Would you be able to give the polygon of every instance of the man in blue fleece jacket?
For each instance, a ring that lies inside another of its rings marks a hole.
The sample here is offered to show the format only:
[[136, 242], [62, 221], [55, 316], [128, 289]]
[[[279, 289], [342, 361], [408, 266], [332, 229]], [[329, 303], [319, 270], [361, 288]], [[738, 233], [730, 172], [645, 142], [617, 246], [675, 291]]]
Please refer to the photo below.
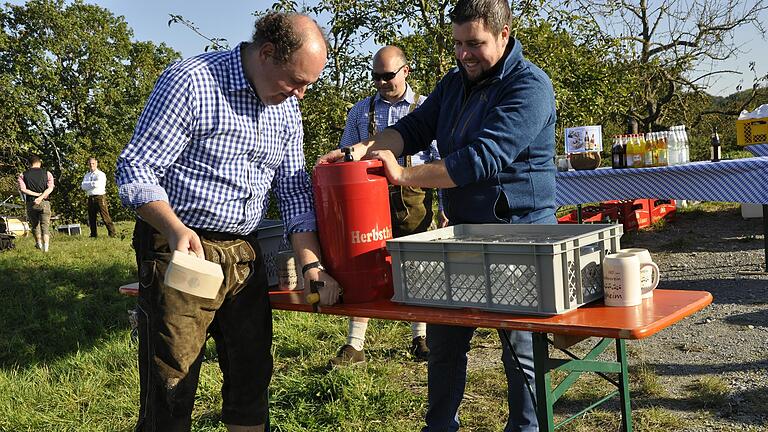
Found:
[[[550, 79], [544, 72], [523, 57], [521, 44], [509, 35], [510, 10], [506, 0], [459, 0], [450, 15], [458, 67], [452, 70], [440, 81], [424, 103], [411, 114], [375, 136], [352, 147], [354, 158], [373, 157], [384, 161], [388, 178], [392, 184], [444, 189], [444, 210], [452, 224], [473, 223], [555, 223], [555, 199], [554, 133], [556, 118], [554, 94]], [[466, 380], [467, 355], [474, 329], [470, 328], [429, 324], [427, 330], [430, 353], [428, 364], [428, 410], [422, 432], [458, 431], [458, 408], [463, 396]], [[498, 332], [503, 339], [508, 333], [510, 344], [503, 343], [502, 358], [508, 382], [508, 404], [510, 412], [505, 431], [537, 431], [538, 423], [533, 401], [535, 390], [531, 332]], [[435, 138], [442, 160], [405, 169], [396, 163], [395, 155], [412, 154], [426, 149]], [[332, 162], [341, 159], [341, 152], [336, 150], [320, 158], [318, 162]], [[518, 364], [508, 346], [512, 346], [519, 360]]]

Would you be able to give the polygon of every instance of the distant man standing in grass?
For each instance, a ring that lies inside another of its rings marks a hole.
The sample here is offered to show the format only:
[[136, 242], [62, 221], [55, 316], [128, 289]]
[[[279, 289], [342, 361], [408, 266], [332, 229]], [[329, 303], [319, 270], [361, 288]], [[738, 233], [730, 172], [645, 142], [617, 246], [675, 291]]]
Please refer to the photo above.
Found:
[[50, 237], [49, 230], [51, 215], [51, 207], [50, 203], [47, 199], [55, 187], [53, 175], [47, 170], [42, 167], [42, 161], [38, 156], [34, 155], [29, 158], [30, 168], [23, 173], [18, 178], [18, 188], [25, 196], [26, 207], [28, 219], [35, 238], [35, 247], [46, 253], [49, 249]]
[[[159, 79], [138, 122], [133, 137], [118, 159], [117, 178], [122, 203], [135, 209], [139, 217], [134, 233], [134, 244], [140, 269], [139, 326], [140, 413], [136, 431], [189, 431], [207, 332], [214, 338], [224, 381], [222, 419], [229, 431], [269, 431], [267, 390], [272, 374], [272, 323], [265, 267], [255, 232], [268, 207], [268, 192], [274, 188], [283, 219], [299, 264], [303, 266], [306, 288], [316, 279], [326, 283], [320, 291], [320, 304], [335, 304], [339, 293], [338, 283], [322, 269], [311, 188], [304, 164], [302, 121], [298, 103], [310, 84], [318, 80], [327, 58], [326, 41], [319, 26], [306, 15], [270, 13], [257, 20], [252, 43], [242, 43], [232, 51], [205, 53], [169, 67]], [[164, 274], [173, 251], [189, 252], [221, 265], [225, 279], [213, 301], [188, 294], [163, 285]]]
[[105, 173], [98, 169], [98, 162], [95, 157], [90, 157], [88, 160], [89, 173], [86, 173], [81, 184], [81, 189], [85, 191], [87, 195], [87, 204], [90, 233], [90, 237], [97, 238], [97, 213], [101, 215], [103, 221], [107, 228], [109, 237], [115, 237], [115, 228], [110, 216], [106, 196], [106, 177]]

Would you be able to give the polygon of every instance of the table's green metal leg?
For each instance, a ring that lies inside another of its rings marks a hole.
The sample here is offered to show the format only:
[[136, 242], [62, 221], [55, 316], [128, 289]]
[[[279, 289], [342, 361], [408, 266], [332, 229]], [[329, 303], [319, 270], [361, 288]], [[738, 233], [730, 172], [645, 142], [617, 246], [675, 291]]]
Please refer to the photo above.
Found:
[[[546, 333], [533, 333], [533, 347], [535, 371], [537, 416], [540, 431], [552, 432], [560, 427], [581, 416], [585, 413], [618, 395], [620, 395], [622, 419], [622, 429], [626, 432], [632, 432], [632, 426], [628, 366], [625, 341], [620, 339], [615, 340], [617, 353], [616, 362], [596, 360], [598, 356], [610, 346], [614, 339], [604, 338], [581, 360], [566, 350], [561, 350], [573, 358], [571, 359], [549, 358], [549, 341]], [[617, 390], [612, 392], [574, 415], [556, 424], [554, 420], [553, 409], [554, 404], [578, 378], [584, 372], [595, 372], [616, 386]], [[555, 389], [551, 389], [551, 374], [554, 369], [569, 373]], [[614, 380], [605, 373], [618, 373], [618, 380]]]
[[553, 432], [554, 428], [553, 406], [555, 402], [551, 390], [551, 380], [548, 349], [547, 333], [533, 333], [533, 346], [536, 392], [536, 399], [537, 415], [540, 431]]
[[623, 430], [627, 432], [632, 432], [632, 425], [631, 402], [629, 387], [629, 380], [627, 354], [625, 341], [622, 339], [616, 339], [616, 346], [617, 360], [621, 365], [621, 371], [619, 375], [619, 382], [620, 386], [619, 390], [621, 403], [622, 421]]

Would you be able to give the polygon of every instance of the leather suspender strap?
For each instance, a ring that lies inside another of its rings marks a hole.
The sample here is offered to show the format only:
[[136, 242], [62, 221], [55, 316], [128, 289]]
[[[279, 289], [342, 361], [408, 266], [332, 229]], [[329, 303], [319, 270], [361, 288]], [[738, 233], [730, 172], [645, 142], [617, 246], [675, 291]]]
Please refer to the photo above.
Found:
[[413, 112], [418, 106], [419, 105], [420, 95], [419, 93], [415, 93], [414, 98], [414, 102], [410, 104], [409, 109], [409, 113]]
[[[419, 93], [415, 93], [414, 98], [414, 102], [410, 104], [409, 109], [409, 114], [415, 110], [418, 106], [419, 105], [420, 95]], [[409, 155], [405, 157], [405, 166], [407, 167], [411, 167], [412, 165], [411, 156]]]
[[376, 132], [375, 109], [375, 95], [370, 97], [368, 117], [368, 125], [369, 138], [373, 136]]

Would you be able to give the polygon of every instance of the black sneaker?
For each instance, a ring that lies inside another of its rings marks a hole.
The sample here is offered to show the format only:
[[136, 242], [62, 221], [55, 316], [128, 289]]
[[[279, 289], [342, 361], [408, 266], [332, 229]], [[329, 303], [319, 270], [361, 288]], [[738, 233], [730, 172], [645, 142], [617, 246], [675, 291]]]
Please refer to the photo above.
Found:
[[429, 356], [430, 351], [426, 343], [426, 339], [424, 336], [420, 336], [412, 339], [412, 343], [410, 348], [410, 352], [414, 357], [418, 361], [427, 361]]
[[336, 357], [329, 360], [328, 367], [341, 366], [346, 366], [365, 362], [366, 360], [364, 351], [356, 349], [350, 345], [347, 344], [341, 347]]

